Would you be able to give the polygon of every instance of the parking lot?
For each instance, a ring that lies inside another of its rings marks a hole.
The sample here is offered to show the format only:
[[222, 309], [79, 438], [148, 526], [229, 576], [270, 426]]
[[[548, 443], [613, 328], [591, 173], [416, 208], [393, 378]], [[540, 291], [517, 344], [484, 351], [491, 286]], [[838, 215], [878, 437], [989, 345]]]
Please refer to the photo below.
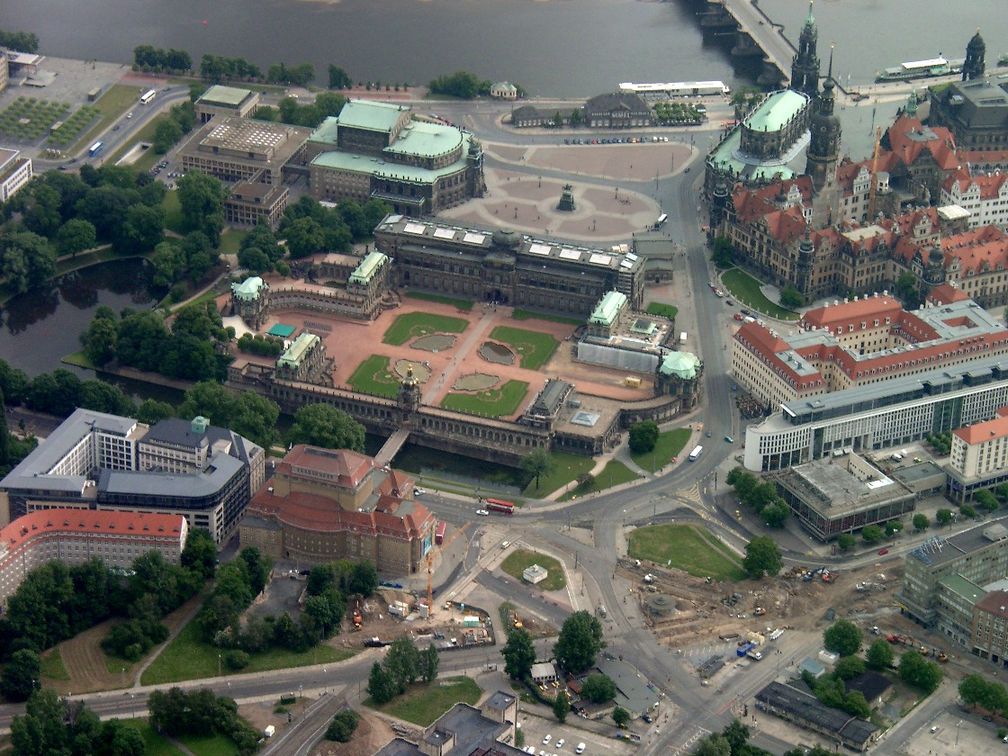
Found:
[[[590, 756], [594, 754], [606, 754], [610, 756], [620, 756], [633, 753], [636, 749], [635, 745], [610, 738], [600, 733], [592, 732], [573, 726], [574, 722], [578, 721], [575, 714], [570, 714], [567, 723], [562, 725], [553, 720], [547, 720], [522, 711], [519, 716], [520, 724], [525, 737], [525, 748], [535, 746], [537, 754], [558, 754], [573, 754], [579, 742], [585, 743], [584, 756]], [[550, 736], [549, 743], [542, 743], [546, 735]], [[610, 728], [615, 732], [615, 724]], [[561, 740], [565, 741], [560, 745]]]
[[986, 753], [992, 750], [1008, 750], [1008, 746], [996, 739], [996, 725], [980, 721], [954, 709], [950, 709], [940, 714], [924, 727], [909, 737], [904, 752], [910, 756], [956, 756], [960, 754], [977, 754]]

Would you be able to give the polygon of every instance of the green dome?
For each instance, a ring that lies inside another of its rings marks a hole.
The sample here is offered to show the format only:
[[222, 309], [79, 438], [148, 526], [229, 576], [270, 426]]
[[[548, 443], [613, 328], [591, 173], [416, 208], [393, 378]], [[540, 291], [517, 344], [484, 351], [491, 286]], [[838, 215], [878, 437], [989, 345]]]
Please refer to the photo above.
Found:
[[684, 380], [690, 380], [696, 378], [701, 363], [698, 357], [690, 352], [673, 351], [667, 354], [660, 366], [659, 371], [662, 375], [669, 376], [674, 376]]

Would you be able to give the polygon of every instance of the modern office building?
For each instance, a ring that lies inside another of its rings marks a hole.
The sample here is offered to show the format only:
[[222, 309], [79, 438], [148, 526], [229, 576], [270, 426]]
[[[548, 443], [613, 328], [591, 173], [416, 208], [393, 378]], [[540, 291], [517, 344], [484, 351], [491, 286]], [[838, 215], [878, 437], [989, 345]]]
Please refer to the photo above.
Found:
[[219, 544], [232, 536], [252, 494], [265, 480], [265, 455], [262, 448], [231, 431], [210, 425], [206, 419], [199, 417], [190, 422], [172, 418], [149, 427], [131, 418], [78, 409], [0, 482], [0, 490], [10, 519], [39, 510], [54, 509], [113, 510], [184, 515], [190, 527], [207, 529]]
[[[1004, 527], [1007, 521], [1003, 518], [982, 524], [948, 537], [936, 536], [910, 552], [905, 561], [904, 583], [897, 597], [902, 612], [926, 627], [932, 627], [939, 621], [941, 612], [940, 594], [944, 591], [948, 595], [955, 593], [970, 600], [982, 598], [983, 590], [978, 587], [1004, 578], [1008, 573], [1008, 528]], [[950, 582], [943, 589], [940, 583], [953, 575], [973, 585]], [[945, 598], [945, 607], [955, 602], [951, 599]], [[963, 617], [969, 612], [961, 611]]]
[[0, 148], [0, 203], [5, 202], [30, 181], [33, 176], [33, 166], [30, 158], [21, 158], [19, 150]]
[[0, 604], [6, 603], [30, 571], [50, 561], [58, 560], [68, 565], [79, 565], [93, 558], [101, 559], [108, 567], [129, 568], [136, 558], [155, 550], [169, 563], [178, 564], [189, 533], [187, 519], [179, 515], [109, 511], [93, 511], [59, 508], [35, 511], [17, 518], [0, 530]]
[[216, 177], [225, 182], [245, 181], [272, 185], [282, 183], [282, 171], [286, 165], [300, 163], [310, 133], [310, 129], [238, 117], [215, 117], [194, 132], [193, 136], [177, 151], [184, 172], [199, 171]]
[[743, 324], [732, 341], [732, 373], [736, 380], [768, 408], [774, 409], [782, 403], [860, 386], [881, 385], [896, 378], [971, 362], [982, 356], [1008, 355], [1008, 327], [968, 298], [907, 312], [894, 297], [874, 295], [810, 310], [800, 319], [797, 331], [782, 334], [754, 322]]
[[782, 403], [778, 411], [759, 424], [747, 427], [744, 460], [746, 470], [775, 470], [828, 456], [835, 450], [849, 448], [856, 452], [884, 449], [920, 440], [932, 433], [950, 432], [957, 428], [995, 417], [1000, 408], [1008, 405], [1008, 355], [985, 355], [978, 345], [966, 343], [960, 347], [964, 355], [973, 352], [976, 359], [956, 365], [934, 368], [922, 365], [922, 371], [890, 380]]
[[408, 106], [350, 99], [337, 116], [327, 118], [309, 137], [305, 157], [309, 164], [309, 182], [313, 196], [322, 201], [354, 200], [362, 202], [375, 198], [385, 201], [398, 213], [411, 216], [432, 215], [473, 197], [481, 196], [485, 190], [482, 149], [478, 141], [470, 133], [455, 127], [416, 118]]
[[269, 485], [255, 495], [241, 524], [240, 541], [243, 546], [254, 546], [274, 559], [290, 559], [306, 565], [320, 564], [339, 559], [371, 561], [381, 573], [389, 575], [413, 574], [424, 567], [424, 558], [433, 545], [435, 518], [429, 510], [413, 498], [413, 480], [400, 472], [377, 466], [373, 458], [348, 450], [329, 450], [296, 444], [277, 466]]
[[899, 518], [915, 509], [916, 495], [898, 481], [888, 476], [861, 456], [841, 451], [826, 458], [791, 467], [772, 474], [769, 478], [800, 523], [819, 540], [827, 541], [845, 532], [849, 533], [868, 525], [875, 525]]
[[206, 90], [196, 101], [194, 105], [196, 115], [199, 122], [205, 124], [215, 117], [227, 118], [232, 117], [251, 117], [259, 104], [260, 98], [260, 93], [253, 90], [221, 85], [213, 85]]
[[995, 81], [981, 77], [973, 80], [952, 83], [940, 89], [936, 87], [931, 89], [930, 122], [934, 125], [947, 127], [952, 133], [958, 146], [968, 150], [1000, 150], [1008, 148], [1008, 95], [1003, 86]]
[[1008, 407], [1001, 407], [996, 418], [953, 430], [950, 459], [948, 466], [948, 492], [951, 499], [964, 503], [969, 500], [976, 491], [993, 487], [1008, 481]]
[[629, 309], [641, 309], [643, 300], [645, 277], [643, 259], [633, 253], [585, 247], [575, 243], [533, 238], [509, 231], [458, 227], [434, 222], [423, 222], [399, 215], [389, 215], [375, 229], [375, 247], [394, 261], [391, 274], [397, 286], [430, 291], [502, 304], [564, 313], [586, 319], [607, 292], [616, 291], [625, 295]]
[[280, 184], [268, 184], [251, 181], [240, 181], [231, 186], [223, 204], [226, 222], [235, 225], [255, 226], [260, 222], [266, 222], [271, 228], [276, 229], [287, 206], [289, 195], [288, 187]]

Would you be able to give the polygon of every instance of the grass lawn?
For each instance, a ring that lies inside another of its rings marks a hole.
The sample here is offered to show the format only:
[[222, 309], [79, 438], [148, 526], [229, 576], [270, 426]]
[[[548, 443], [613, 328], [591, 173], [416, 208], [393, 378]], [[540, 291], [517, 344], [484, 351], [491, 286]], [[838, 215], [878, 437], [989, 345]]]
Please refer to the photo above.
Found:
[[363, 702], [366, 706], [424, 727], [428, 726], [457, 703], [462, 702], [473, 705], [479, 700], [481, 693], [479, 686], [469, 677], [453, 677], [435, 680], [431, 685], [415, 684], [402, 695], [383, 705], [375, 705], [369, 697]]
[[177, 191], [168, 191], [165, 196], [162, 202], [162, 207], [165, 212], [165, 225], [166, 229], [181, 234], [185, 233], [183, 223], [182, 213]]
[[633, 558], [644, 559], [678, 568], [698, 577], [709, 576], [719, 580], [740, 580], [745, 577], [740, 559], [706, 530], [690, 525], [666, 524], [637, 528], [630, 534], [628, 553]]
[[521, 582], [523, 571], [534, 564], [537, 564], [548, 571], [548, 576], [535, 587], [548, 591], [563, 589], [566, 584], [564, 572], [559, 562], [554, 558], [541, 553], [522, 549], [518, 549], [511, 552], [500, 565], [501, 569]]
[[639, 479], [638, 474], [618, 460], [610, 460], [599, 474], [587, 485], [578, 485], [563, 495], [559, 500], [567, 501], [577, 497], [601, 491], [611, 487]]
[[690, 428], [679, 428], [660, 433], [653, 451], [638, 454], [631, 452], [631, 456], [634, 462], [643, 469], [653, 472], [670, 463], [672, 458], [679, 455], [689, 440], [691, 433]]
[[78, 351], [64, 356], [61, 360], [62, 363], [67, 364], [86, 369], [95, 369], [96, 367], [85, 354], [83, 351]]
[[528, 392], [528, 383], [523, 381], [509, 380], [502, 387], [474, 393], [448, 393], [441, 402], [441, 406], [446, 409], [490, 417], [498, 417], [510, 415], [516, 411]]
[[577, 326], [583, 325], [585, 321], [582, 319], [527, 310], [519, 308], [514, 308], [512, 315], [512, 319], [521, 321], [522, 320], [536, 319], [545, 321]]
[[[219, 655], [222, 650], [203, 641], [196, 621], [190, 621], [179, 634], [161, 653], [144, 673], [141, 680], [144, 685], [157, 684], [217, 676], [219, 668], [222, 674], [228, 674], [226, 667], [219, 667]], [[304, 652], [294, 652], [277, 648], [251, 655], [250, 663], [241, 673], [258, 672], [317, 664], [338, 662], [350, 657], [352, 653], [323, 645]]]
[[365, 393], [390, 398], [396, 397], [400, 383], [399, 378], [390, 371], [388, 356], [372, 355], [361, 362], [348, 380], [349, 385], [355, 390]]
[[125, 725], [138, 731], [143, 739], [145, 745], [144, 756], [182, 756], [182, 752], [177, 748], [166, 738], [156, 732], [145, 718], [122, 720]]
[[54, 680], [69, 680], [70, 677], [64, 665], [59, 648], [54, 648], [41, 655], [40, 660], [40, 669], [42, 677]]
[[549, 360], [558, 345], [558, 341], [550, 334], [505, 326], [498, 326], [490, 333], [490, 338], [509, 345], [520, 355], [520, 367], [532, 370], [538, 370]]
[[469, 322], [463, 319], [421, 312], [400, 314], [386, 331], [382, 342], [395, 345], [401, 345], [414, 338], [435, 333], [462, 333], [467, 327]]
[[231, 228], [227, 228], [222, 232], [220, 243], [218, 250], [219, 254], [237, 254], [240, 245], [249, 232], [245, 230], [240, 230]]
[[738, 268], [733, 268], [722, 274], [722, 282], [734, 298], [752, 308], [772, 317], [783, 320], [794, 320], [798, 319], [798, 313], [782, 307], [768, 299], [760, 289], [760, 282], [744, 271]]
[[176, 739], [197, 756], [234, 756], [238, 753], [238, 749], [232, 740], [220, 734], [215, 734], [210, 736], [180, 736]]
[[[109, 158], [108, 162], [114, 164], [124, 156], [136, 145], [142, 143], [152, 144], [156, 128], [161, 121], [170, 118], [166, 113], [153, 119], [147, 124]], [[125, 167], [138, 173], [149, 171], [158, 161], [162, 159], [163, 155], [156, 153], [152, 146], [146, 150], [131, 164]]]
[[646, 308], [646, 313], [674, 320], [677, 316], [678, 310], [676, 306], [658, 302], [650, 302]]
[[573, 481], [581, 474], [590, 471], [594, 465], [594, 460], [586, 456], [560, 452], [556, 452], [549, 454], [554, 466], [548, 474], [541, 476], [538, 488], [536, 487], [535, 480], [531, 480], [525, 488], [523, 494], [530, 497], [544, 497]]
[[138, 99], [141, 92], [140, 88], [116, 84], [103, 94], [93, 105], [100, 113], [100, 117], [89, 130], [82, 135], [73, 146], [65, 151], [69, 154], [74, 154], [88, 146], [99, 133], [103, 131], [125, 112], [138, 104]]
[[408, 298], [445, 304], [456, 307], [459, 311], [470, 312], [475, 304], [472, 300], [447, 296], [433, 293], [423, 292], [415, 292], [411, 291], [404, 295]]

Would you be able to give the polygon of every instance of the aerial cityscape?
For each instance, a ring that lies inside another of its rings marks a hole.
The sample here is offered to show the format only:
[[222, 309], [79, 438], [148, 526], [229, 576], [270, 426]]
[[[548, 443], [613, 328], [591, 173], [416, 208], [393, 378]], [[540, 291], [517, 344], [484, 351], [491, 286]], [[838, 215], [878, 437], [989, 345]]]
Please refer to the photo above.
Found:
[[14, 754], [416, 756], [600, 755], [815, 756], [841, 752], [949, 756], [1008, 746], [1008, 344], [1008, 44], [999, 5], [897, 1], [882, 8], [798, 0], [595, 0], [509, 4], [480, 0], [281, 0], [253, 5], [103, 1], [73, 17], [20, 0], [0, 11], [0, 751]]

